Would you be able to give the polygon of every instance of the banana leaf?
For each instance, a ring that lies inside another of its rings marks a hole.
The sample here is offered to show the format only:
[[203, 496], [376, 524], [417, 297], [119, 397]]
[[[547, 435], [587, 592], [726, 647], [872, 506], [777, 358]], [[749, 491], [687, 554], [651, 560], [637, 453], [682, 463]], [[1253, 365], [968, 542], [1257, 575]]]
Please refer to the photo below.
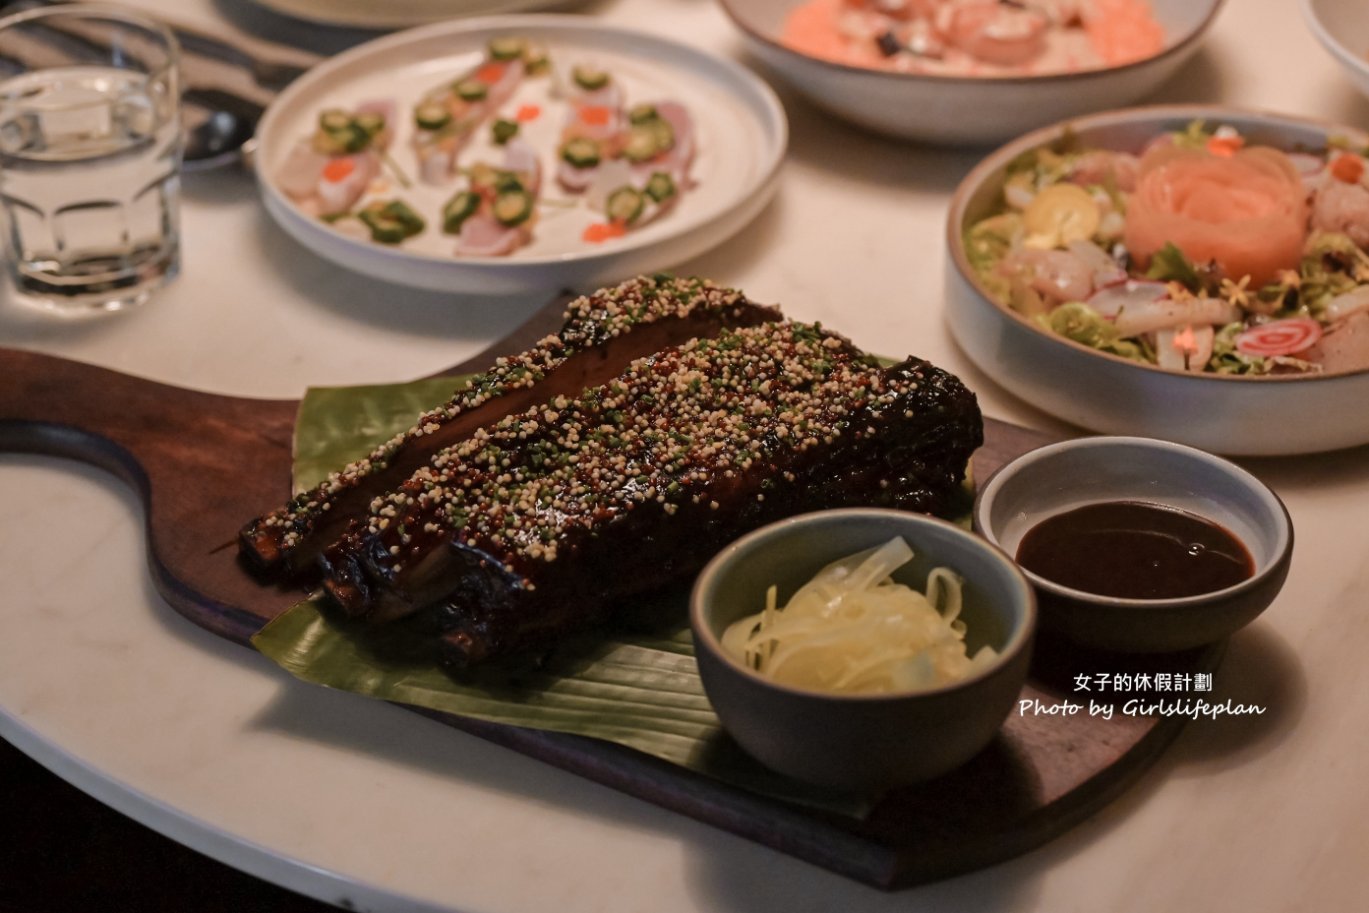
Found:
[[427, 379], [403, 384], [318, 388], [308, 390], [297, 415], [294, 444], [293, 482], [295, 494], [315, 486], [330, 473], [367, 454], [377, 445], [412, 426], [419, 414], [444, 402], [468, 382], [470, 375]]
[[[278, 617], [253, 638], [254, 647], [302, 680], [376, 698], [507, 725], [563, 732], [611, 741], [676, 764], [700, 774], [774, 798], [863, 818], [874, 805], [870, 797], [842, 795], [806, 786], [773, 773], [743, 753], [723, 732], [704, 694], [695, 663], [686, 612], [687, 589], [677, 589], [640, 600], [609, 629], [601, 629], [558, 646], [549, 656], [453, 676], [437, 665], [432, 638], [423, 636], [421, 617], [371, 630], [329, 611], [321, 597], [305, 601]], [[294, 482], [299, 491], [413, 424], [416, 415], [447, 400], [466, 378], [446, 378], [409, 384], [313, 389], [302, 400], [296, 426]]]

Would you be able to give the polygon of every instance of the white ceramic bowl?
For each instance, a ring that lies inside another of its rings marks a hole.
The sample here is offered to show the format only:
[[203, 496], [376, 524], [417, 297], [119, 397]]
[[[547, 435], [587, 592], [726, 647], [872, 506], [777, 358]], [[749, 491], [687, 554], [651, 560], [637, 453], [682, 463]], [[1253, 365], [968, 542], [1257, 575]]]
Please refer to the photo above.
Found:
[[1066, 421], [1097, 431], [1160, 438], [1230, 455], [1283, 455], [1319, 452], [1369, 443], [1369, 371], [1255, 378], [1173, 372], [1101, 352], [1052, 333], [992, 299], [974, 277], [963, 248], [963, 230], [996, 207], [1008, 163], [1022, 152], [1057, 142], [1068, 129], [1085, 145], [1136, 150], [1157, 133], [1181, 128], [1196, 119], [1234, 126], [1253, 142], [1283, 147], [1323, 148], [1330, 133], [1369, 143], [1369, 138], [1359, 131], [1281, 115], [1202, 106], [1162, 106], [1096, 114], [1034, 132], [993, 152], [965, 178], [952, 199], [947, 226], [946, 317], [954, 339], [974, 362], [1012, 394]]
[[[723, 549], [699, 575], [692, 593], [690, 613], [701, 682], [724, 727], [743, 748], [772, 769], [804, 781], [848, 791], [876, 792], [939, 776], [968, 761], [993, 739], [1019, 696], [1028, 671], [1037, 615], [1032, 586], [1006, 554], [956, 525], [918, 514], [875, 507], [821, 511], [785, 519], [753, 532]], [[776, 585], [781, 605], [816, 572], [833, 561], [889, 541], [902, 536], [915, 556], [892, 575], [899, 581], [922, 591], [932, 567], [948, 566], [965, 579], [963, 618], [967, 625], [967, 650], [972, 654], [985, 644], [999, 653], [990, 664], [963, 681], [921, 691], [886, 694], [832, 694], [776, 683], [745, 667], [722, 647], [721, 636], [728, 626], [764, 605], [766, 587]]]
[[1034, 128], [1074, 115], [1130, 104], [1155, 90], [1198, 49], [1200, 40], [1220, 9], [1222, 0], [1152, 0], [1152, 8], [1168, 39], [1160, 54], [1128, 65], [1060, 75], [994, 77], [962, 77], [893, 73], [838, 64], [799, 53], [778, 42], [787, 13], [803, 0], [721, 0], [722, 6], [742, 32], [749, 50], [796, 90], [834, 114], [869, 129], [900, 138], [947, 145], [982, 145], [1000, 142]]
[[1342, 67], [1360, 92], [1369, 95], [1369, 4], [1361, 0], [1299, 0], [1302, 14], [1313, 34]]

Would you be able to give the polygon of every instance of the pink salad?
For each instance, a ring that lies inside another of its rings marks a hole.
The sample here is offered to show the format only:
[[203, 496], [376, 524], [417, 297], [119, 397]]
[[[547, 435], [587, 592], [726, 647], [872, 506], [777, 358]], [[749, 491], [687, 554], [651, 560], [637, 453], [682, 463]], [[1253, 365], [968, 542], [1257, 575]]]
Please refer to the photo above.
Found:
[[1019, 156], [1009, 167], [999, 210], [967, 227], [964, 246], [971, 267], [990, 296], [1052, 332], [1104, 352], [1177, 371], [1255, 376], [1323, 373], [1369, 369], [1369, 151], [1341, 141], [1322, 149], [1283, 150], [1251, 142], [1233, 128], [1192, 124], [1185, 130], [1157, 135], [1141, 149], [1091, 149], [1069, 140]]
[[1165, 37], [1146, 0], [807, 0], [789, 14], [780, 40], [801, 53], [843, 64], [901, 72], [965, 76], [1030, 75], [1071, 72], [1120, 65], [1154, 56], [1163, 49]]

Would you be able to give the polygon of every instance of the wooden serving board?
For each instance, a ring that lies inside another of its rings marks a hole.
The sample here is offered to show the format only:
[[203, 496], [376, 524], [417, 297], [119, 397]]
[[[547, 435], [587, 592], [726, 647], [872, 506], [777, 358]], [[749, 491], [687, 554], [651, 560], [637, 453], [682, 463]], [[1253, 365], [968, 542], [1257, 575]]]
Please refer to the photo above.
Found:
[[[1012, 714], [994, 743], [965, 767], [939, 780], [890, 794], [863, 822], [763, 798], [620, 746], [588, 738], [505, 726], [420, 710], [450, 725], [874, 886], [898, 888], [951, 876], [1015, 856], [1058, 835], [1109, 802], [1154, 761], [1181, 729], [1182, 717]], [[216, 634], [243, 645], [265, 624], [300, 600], [300, 590], [262, 586], [237, 561], [236, 534], [247, 520], [282, 504], [289, 496], [296, 401], [236, 398], [186, 390], [50, 356], [0, 348], [0, 451], [44, 453], [74, 458], [106, 468], [136, 488], [144, 502], [150, 571], [161, 594], [177, 612]], [[1087, 698], [1072, 691], [1075, 674], [1212, 671], [1220, 657], [1220, 648], [1141, 659], [1086, 653], [1040, 636], [1031, 677], [1021, 697], [1048, 704]], [[974, 473], [982, 481], [1010, 458], [1054, 439], [1038, 432], [987, 419], [985, 445], [974, 455]], [[564, 301], [558, 299], [484, 353], [440, 374], [462, 374], [482, 370], [499, 355], [516, 353], [559, 327]]]

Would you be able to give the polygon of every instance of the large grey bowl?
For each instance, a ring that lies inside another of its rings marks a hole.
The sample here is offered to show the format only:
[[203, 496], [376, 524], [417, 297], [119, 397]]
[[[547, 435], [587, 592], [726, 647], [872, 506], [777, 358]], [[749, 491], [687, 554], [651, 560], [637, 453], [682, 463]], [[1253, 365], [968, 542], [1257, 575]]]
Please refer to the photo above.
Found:
[[1000, 142], [1062, 118], [1132, 103], [1155, 91], [1194, 55], [1222, 5], [1222, 0], [1151, 0], [1152, 11], [1168, 37], [1163, 50], [1154, 56], [1128, 64], [1061, 74], [992, 76], [956, 76], [882, 71], [827, 61], [791, 49], [780, 40], [786, 16], [801, 0], [720, 0], [724, 10], [740, 30], [747, 48], [786, 83], [832, 114], [874, 131], [899, 138], [943, 145], [981, 145]]
[[1103, 433], [1164, 438], [1226, 455], [1249, 456], [1308, 454], [1369, 443], [1369, 369], [1314, 374], [1255, 377], [1172, 371], [1099, 351], [1053, 333], [996, 300], [977, 278], [965, 251], [964, 231], [1000, 207], [1008, 165], [1025, 152], [1053, 145], [1067, 137], [1088, 147], [1138, 151], [1158, 133], [1181, 129], [1195, 120], [1236, 127], [1250, 142], [1287, 150], [1324, 148], [1336, 134], [1353, 143], [1369, 145], [1369, 133], [1290, 116], [1212, 106], [1180, 105], [1137, 108], [1082, 117], [1027, 135], [988, 155], [962, 182], [952, 198], [947, 221], [946, 320], [955, 341], [979, 368], [1017, 397], [1068, 422]]
[[1135, 500], [1176, 507], [1222, 525], [1245, 544], [1255, 564], [1255, 576], [1229, 588], [1202, 595], [1168, 599], [1125, 599], [1096, 595], [1060, 585], [1024, 570], [1038, 592], [1042, 630], [1057, 633], [1085, 646], [1134, 653], [1177, 651], [1217, 641], [1247, 625], [1270, 605], [1284, 584], [1293, 552], [1293, 522], [1276, 494], [1251, 474], [1228, 461], [1188, 446], [1144, 438], [1105, 436], [1072, 440], [1034, 450], [1005, 465], [979, 489], [974, 509], [975, 527], [984, 537], [1015, 556], [1025, 533], [1045, 518], [1086, 504], [1118, 500]]
[[[1035, 600], [1028, 580], [1001, 551], [953, 524], [920, 515], [884, 509], [858, 508], [805, 514], [759, 529], [725, 548], [701, 573], [691, 595], [691, 620], [698, 664], [704, 688], [724, 727], [744, 749], [773, 770], [807, 782], [843, 790], [874, 792], [936, 777], [968, 761], [991, 741], [1017, 699], [1027, 674], [1036, 620]], [[825, 564], [882, 543], [901, 535], [916, 554], [894, 577], [921, 590], [932, 567], [947, 565], [966, 579], [963, 611], [970, 655], [986, 642], [1001, 654], [994, 665], [960, 684], [922, 692], [875, 696], [837, 695], [776, 685], [723, 654], [719, 638], [729, 624], [764, 607], [767, 587], [777, 585], [780, 606]]]

